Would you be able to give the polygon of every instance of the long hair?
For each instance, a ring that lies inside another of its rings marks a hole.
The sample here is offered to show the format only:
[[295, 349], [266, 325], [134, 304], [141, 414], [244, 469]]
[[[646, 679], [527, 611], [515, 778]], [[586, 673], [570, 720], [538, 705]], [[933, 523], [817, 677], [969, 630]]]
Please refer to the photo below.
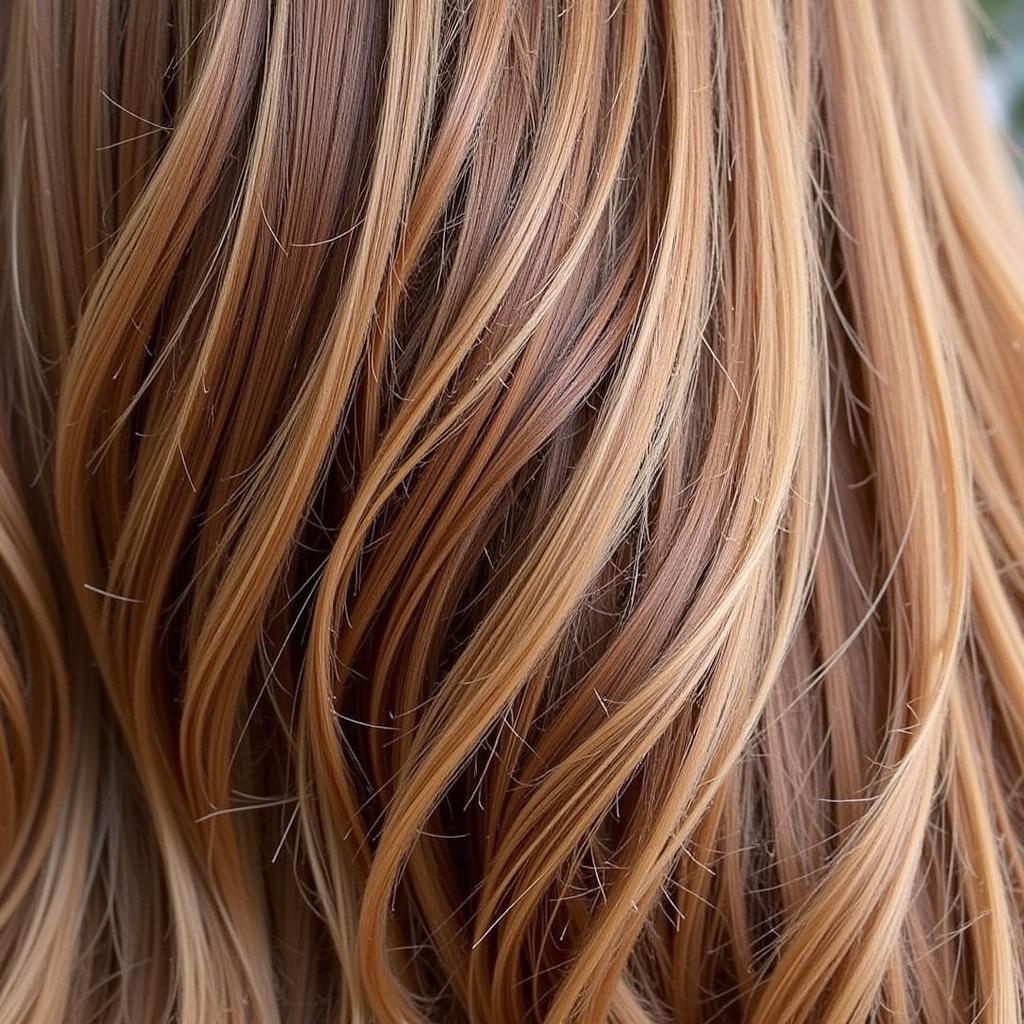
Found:
[[1024, 298], [1019, 275], [1024, 234], [1013, 173], [980, 103], [969, 23], [954, 0], [15, 0], [4, 5], [0, 500], [0, 1023], [334, 1024], [1021, 1021], [1024, 954]]

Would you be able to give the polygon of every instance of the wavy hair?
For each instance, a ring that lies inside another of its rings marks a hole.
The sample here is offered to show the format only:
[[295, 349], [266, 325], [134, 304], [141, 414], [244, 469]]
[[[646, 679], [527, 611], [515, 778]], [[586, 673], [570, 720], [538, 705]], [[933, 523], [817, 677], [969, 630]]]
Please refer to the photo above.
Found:
[[13, 0], [4, 6], [0, 505], [0, 1023], [348, 1024], [954, 1021], [1021, 1022], [1024, 955], [1024, 296], [1019, 277], [1023, 230], [1013, 172], [981, 108], [968, 23], [958, 0]]

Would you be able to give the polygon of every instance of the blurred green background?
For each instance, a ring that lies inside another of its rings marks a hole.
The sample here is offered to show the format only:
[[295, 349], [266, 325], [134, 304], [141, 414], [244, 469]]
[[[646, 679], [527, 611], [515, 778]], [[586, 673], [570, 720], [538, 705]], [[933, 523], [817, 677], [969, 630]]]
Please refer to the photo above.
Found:
[[980, 6], [984, 13], [982, 30], [987, 56], [984, 85], [987, 101], [997, 122], [1014, 140], [1018, 149], [1017, 156], [1018, 167], [1022, 165], [1021, 155], [1024, 148], [1024, 0], [981, 0]]

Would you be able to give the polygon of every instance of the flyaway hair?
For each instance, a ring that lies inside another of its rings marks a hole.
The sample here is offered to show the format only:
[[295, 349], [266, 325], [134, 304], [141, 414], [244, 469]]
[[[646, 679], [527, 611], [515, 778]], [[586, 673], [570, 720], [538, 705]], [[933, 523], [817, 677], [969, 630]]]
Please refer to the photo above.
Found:
[[1024, 304], [1020, 189], [979, 99], [972, 14], [950, 0], [11, 0], [3, 6], [0, 435], [0, 1024], [664, 1024], [945, 1021], [1016, 1024], [1024, 1018]]

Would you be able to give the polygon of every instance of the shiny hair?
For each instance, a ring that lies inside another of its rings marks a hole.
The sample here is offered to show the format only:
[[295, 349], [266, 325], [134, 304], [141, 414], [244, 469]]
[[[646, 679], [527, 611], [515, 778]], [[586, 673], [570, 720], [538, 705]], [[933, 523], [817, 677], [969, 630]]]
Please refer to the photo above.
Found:
[[949, 0], [11, 0], [5, 20], [0, 502], [0, 1023], [549, 1022], [1021, 1021], [1024, 851], [1024, 318], [1019, 191], [981, 105], [966, 14]]

